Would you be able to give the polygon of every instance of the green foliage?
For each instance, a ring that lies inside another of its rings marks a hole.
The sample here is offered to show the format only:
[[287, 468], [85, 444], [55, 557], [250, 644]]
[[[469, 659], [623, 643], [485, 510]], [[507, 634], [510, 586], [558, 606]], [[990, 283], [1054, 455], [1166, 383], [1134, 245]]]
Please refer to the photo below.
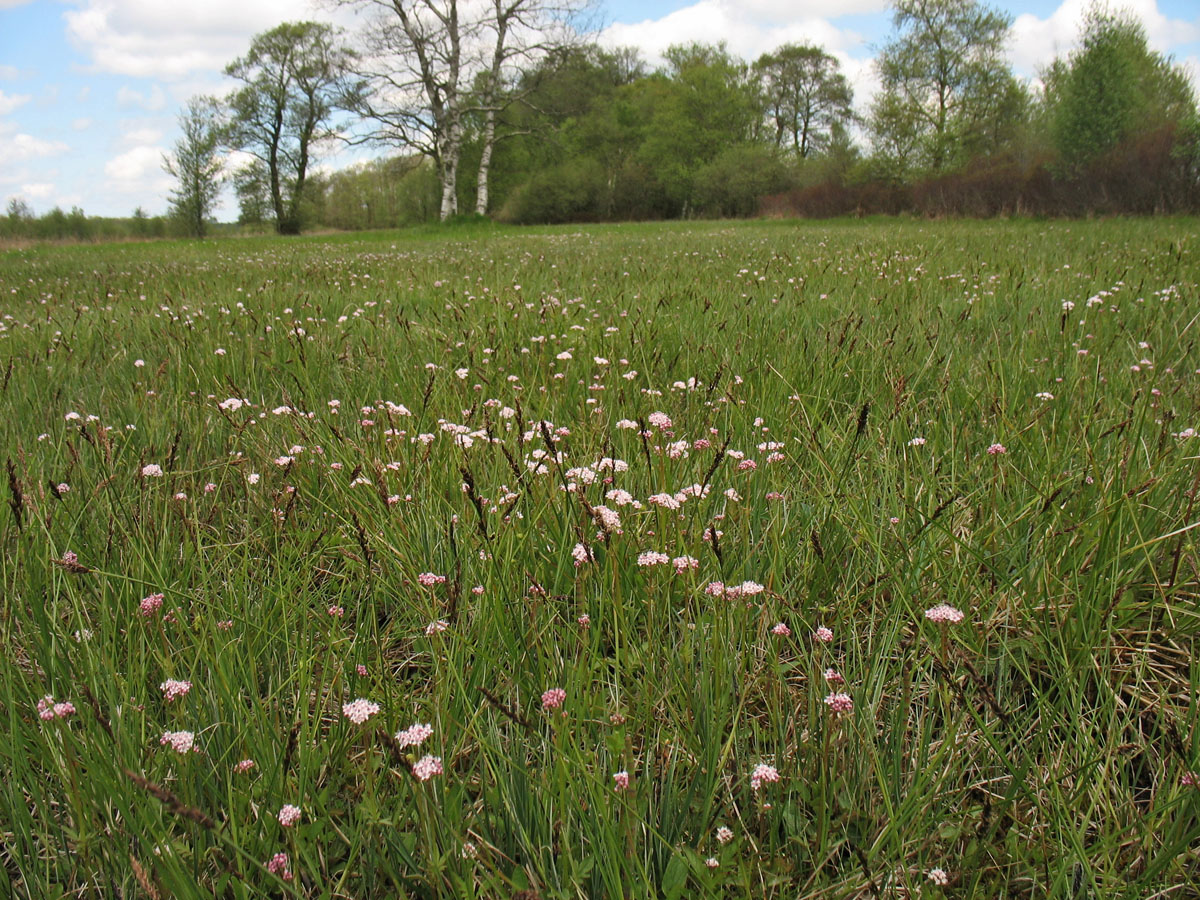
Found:
[[1132, 137], [1170, 123], [1182, 122], [1195, 111], [1195, 100], [1185, 71], [1149, 48], [1143, 26], [1127, 15], [1114, 14], [1093, 6], [1085, 19], [1081, 48], [1065, 62], [1047, 72], [1047, 101], [1050, 111], [1053, 141], [1063, 168], [1076, 172]]
[[794, 186], [796, 182], [796, 172], [781, 159], [776, 149], [752, 144], [745, 144], [722, 151], [713, 161], [701, 167], [697, 172], [695, 193], [697, 209], [705, 214], [723, 217], [749, 217], [758, 213], [760, 199], [766, 195], [780, 193]]
[[763, 98], [774, 133], [774, 145], [781, 148], [788, 141], [797, 156], [805, 158], [824, 149], [833, 139], [832, 133], [835, 128], [843, 128], [853, 120], [853, 92], [836, 58], [816, 46], [787, 44], [757, 59], [753, 68], [761, 83]]
[[180, 223], [187, 234], [198, 238], [205, 235], [221, 185], [224, 162], [219, 153], [223, 126], [219, 119], [220, 111], [215, 98], [193, 97], [178, 118], [182, 134], [175, 145], [173, 154], [164, 159], [164, 169], [177, 180], [177, 187], [171, 192], [170, 215]]
[[[229, 121], [225, 136], [229, 146], [252, 154], [262, 167], [239, 179], [239, 195], [244, 184], [257, 202], [266, 194], [278, 233], [297, 234], [301, 231], [304, 191], [311, 163], [321, 140], [335, 136], [338, 130], [333, 122], [334, 108], [356, 89], [348, 72], [354, 53], [337, 44], [338, 33], [332, 26], [313, 22], [285, 23], [255, 36], [247, 54], [226, 66], [226, 74], [244, 84], [227, 99]], [[259, 202], [243, 209], [243, 216], [260, 214]]]
[[872, 110], [871, 128], [881, 150], [899, 172], [907, 173], [915, 167], [940, 172], [964, 164], [971, 156], [992, 145], [980, 136], [1004, 133], [1022, 114], [1021, 92], [1004, 58], [1004, 46], [1011, 18], [984, 6], [976, 0], [895, 0], [893, 21], [897, 34], [880, 52], [877, 63], [883, 87]]

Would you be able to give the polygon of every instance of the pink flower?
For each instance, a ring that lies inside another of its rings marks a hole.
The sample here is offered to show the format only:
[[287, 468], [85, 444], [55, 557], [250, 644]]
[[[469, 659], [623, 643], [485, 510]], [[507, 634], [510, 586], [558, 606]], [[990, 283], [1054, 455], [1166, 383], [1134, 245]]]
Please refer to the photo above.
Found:
[[361, 663], [356, 666], [356, 673], [360, 676], [365, 677], [368, 673], [367, 667]]
[[415, 723], [405, 730], [399, 732], [394, 736], [400, 748], [404, 748], [410, 746], [417, 747], [433, 734], [433, 727], [429, 724], [425, 724]]
[[627, 790], [630, 784], [630, 777], [627, 771], [623, 770], [613, 774], [614, 786], [614, 791], [621, 792]]
[[278, 875], [283, 881], [289, 881], [293, 879], [293, 874], [289, 869], [289, 858], [287, 854], [282, 852], [274, 855], [266, 864], [267, 870], [272, 874]]
[[180, 731], [176, 732], [164, 732], [160, 739], [160, 745], [170, 745], [173, 750], [180, 754], [185, 754], [193, 749], [194, 739], [194, 733], [187, 731]]
[[330, 617], [339, 618], [344, 615], [344, 607], [333, 605], [328, 608], [327, 612]]
[[143, 478], [156, 477], [162, 477], [164, 473], [161, 467], [157, 464], [147, 464], [141, 468], [141, 474]]
[[590, 627], [590, 616], [587, 614], [583, 614], [578, 617], [577, 621], [581, 628], [586, 629]]
[[832, 668], [827, 668], [824, 673], [824, 677], [827, 682], [831, 684], [844, 684], [845, 680], [843, 676], [836, 670]]
[[662, 412], [653, 412], [648, 417], [647, 421], [653, 426], [660, 429], [664, 429], [671, 428], [673, 423], [669, 416]]
[[940, 886], [944, 886], [948, 884], [948, 875], [942, 868], [933, 868], [928, 873], [928, 877], [931, 882]]
[[998, 455], [1002, 455], [1007, 452], [1005, 447], [999, 443], [994, 443], [988, 447], [986, 452], [990, 455], [994, 456]]
[[820, 626], [813, 632], [813, 638], [818, 641], [824, 643], [832, 642], [834, 636], [832, 630], [824, 626]]
[[964, 615], [962, 611], [946, 604], [940, 604], [925, 611], [925, 617], [929, 620], [936, 623], [949, 623], [954, 624], [962, 621]]
[[677, 574], [683, 574], [689, 569], [697, 569], [699, 565], [699, 561], [695, 558], [690, 556], [685, 555], [679, 557], [673, 558], [671, 562]]
[[771, 629], [771, 633], [778, 636], [787, 636], [791, 634], [789, 627], [784, 622], [779, 622]]
[[841, 692], [837, 692], [828, 694], [824, 699], [824, 703], [829, 707], [832, 712], [837, 713], [850, 712], [853, 708], [853, 703], [852, 699], [848, 694]]
[[446, 631], [449, 627], [449, 622], [446, 620], [438, 620], [431, 623], [425, 628], [425, 636], [431, 636]]
[[711, 869], [715, 869], [720, 865], [718, 860], [714, 857], [710, 857], [705, 860], [705, 866]]
[[547, 710], [561, 707], [566, 697], [566, 691], [561, 688], [552, 688], [547, 690], [541, 695], [542, 707]]
[[52, 695], [47, 695], [37, 702], [37, 710], [40, 718], [45, 721], [51, 721], [55, 716], [53, 709], [54, 705], [54, 701]]
[[719, 843], [723, 845], [728, 844], [733, 839], [734, 835], [731, 829], [726, 826], [720, 826], [716, 832], [716, 838]]
[[764, 783], [774, 783], [780, 781], [780, 777], [775, 767], [764, 764], [758, 764], [751, 773], [750, 780], [752, 790], [757, 792]]
[[655, 551], [645, 551], [640, 553], [637, 559], [637, 564], [644, 567], [667, 564], [670, 558], [667, 554]]
[[247, 758], [240, 761], [233, 767], [235, 772], [235, 773], [242, 774], [254, 768], [255, 764], [255, 760]]
[[1185, 786], [1200, 787], [1200, 773], [1190, 771], [1183, 774], [1180, 779], [1181, 786]]
[[186, 695], [190, 690], [192, 686], [190, 681], [168, 679], [159, 685], [160, 689], [163, 693], [166, 701], [170, 702], [178, 697]]
[[278, 820], [283, 827], [292, 827], [301, 819], [301, 809], [295, 805], [287, 804], [280, 809], [277, 815]]
[[362, 698], [358, 698], [353, 701], [343, 705], [343, 712], [346, 718], [350, 719], [355, 725], [360, 725], [380, 711], [380, 705]]
[[75, 713], [76, 709], [70, 701], [59, 702], [54, 704], [53, 709], [54, 716], [58, 718], [64, 718]]
[[420, 781], [425, 782], [435, 775], [439, 775], [443, 774], [442, 758], [429, 755], [427, 755], [413, 765], [413, 773]]
[[447, 582], [447, 577], [443, 575], [439, 575], [429, 572], [425, 572], [418, 575], [417, 579], [420, 584], [428, 587]]
[[160, 593], [152, 593], [141, 600], [139, 605], [140, 611], [143, 616], [149, 616], [162, 607], [164, 598], [164, 594]]

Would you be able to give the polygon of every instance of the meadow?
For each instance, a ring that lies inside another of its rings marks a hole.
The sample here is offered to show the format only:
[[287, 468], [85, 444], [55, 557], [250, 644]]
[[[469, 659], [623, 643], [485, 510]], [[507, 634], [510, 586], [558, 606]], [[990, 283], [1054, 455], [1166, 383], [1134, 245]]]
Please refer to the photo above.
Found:
[[1200, 463], [1200, 221], [719, 223], [518, 230], [436, 229], [363, 235], [19, 249], [0, 253], [0, 433], [7, 470], [0, 530], [0, 895], [21, 897], [622, 898], [1194, 897], [1200, 895], [1199, 514]]

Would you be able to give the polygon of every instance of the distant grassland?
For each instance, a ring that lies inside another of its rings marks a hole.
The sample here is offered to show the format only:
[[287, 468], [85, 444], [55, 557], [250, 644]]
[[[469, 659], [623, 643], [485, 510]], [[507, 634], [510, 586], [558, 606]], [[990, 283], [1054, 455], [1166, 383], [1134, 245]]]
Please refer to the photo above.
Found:
[[756, 223], [447, 231], [23, 250], [0, 254], [0, 431], [7, 470], [0, 553], [0, 894], [27, 897], [567, 898], [572, 897], [1184, 897], [1200, 893], [1199, 608], [1200, 222], [1177, 219], [1072, 223]]

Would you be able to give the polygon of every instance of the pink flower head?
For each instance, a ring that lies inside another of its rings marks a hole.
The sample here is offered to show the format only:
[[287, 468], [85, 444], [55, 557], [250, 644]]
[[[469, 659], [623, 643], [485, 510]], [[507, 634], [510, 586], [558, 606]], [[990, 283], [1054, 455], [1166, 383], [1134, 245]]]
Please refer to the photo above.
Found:
[[824, 643], [828, 643], [832, 641], [834, 636], [832, 630], [824, 626], [820, 626], [813, 632], [813, 638], [818, 641]]
[[962, 621], [964, 615], [962, 611], [956, 608], [946, 604], [940, 604], [925, 611], [925, 617], [932, 622], [954, 624]]
[[644, 567], [648, 566], [663, 565], [668, 563], [670, 558], [668, 554], [650, 550], [640, 553], [637, 559], [637, 564]]
[[168, 679], [159, 685], [167, 702], [171, 702], [178, 697], [186, 695], [190, 690], [192, 686], [191, 681]]
[[590, 626], [590, 616], [587, 614], [583, 614], [578, 617], [577, 622], [581, 628], [586, 629]]
[[40, 719], [44, 721], [50, 721], [56, 718], [65, 718], [77, 712], [74, 706], [71, 702], [55, 702], [51, 695], [47, 695], [38, 701], [36, 708]]
[[771, 629], [771, 633], [778, 636], [789, 636], [791, 633], [790, 629], [784, 622], [779, 622]]
[[157, 464], [147, 464], [141, 468], [141, 474], [143, 478], [156, 477], [162, 477], [164, 473], [161, 467]]
[[1200, 787], [1200, 773], [1190, 771], [1183, 774], [1180, 778], [1180, 785], [1185, 786]]
[[665, 413], [656, 411], [650, 414], [647, 420], [653, 426], [660, 429], [668, 429], [672, 427], [672, 419]]
[[40, 718], [45, 721], [51, 721], [55, 716], [53, 709], [55, 701], [51, 695], [47, 695], [37, 702], [37, 710]]
[[368, 670], [366, 666], [362, 664], [358, 664], [356, 667], [356, 672], [359, 676], [364, 677], [368, 675]]
[[433, 727], [429, 724], [425, 724], [415, 723], [405, 730], [399, 732], [394, 736], [400, 748], [410, 747], [417, 747], [433, 734]]
[[673, 558], [671, 562], [677, 574], [683, 574], [689, 569], [697, 569], [699, 565], [699, 561], [695, 558], [690, 556], [685, 555], [679, 557]]
[[835, 692], [828, 695], [824, 698], [824, 702], [834, 714], [839, 713], [848, 712], [853, 709], [853, 702], [851, 697], [847, 694], [843, 692]]
[[774, 783], [780, 781], [780, 777], [778, 772], [775, 767], [764, 764], [758, 764], [751, 773], [750, 780], [752, 790], [757, 792], [764, 783]]
[[255, 760], [247, 758], [240, 761], [233, 767], [236, 773], [241, 774], [251, 770], [255, 765]]
[[613, 774], [614, 786], [614, 791], [621, 792], [627, 790], [630, 784], [630, 777], [627, 771], [623, 770]]
[[350, 719], [355, 725], [360, 725], [381, 710], [379, 705], [363, 698], [358, 698], [353, 701], [343, 705], [343, 712], [346, 718]]
[[438, 620], [431, 623], [425, 628], [425, 636], [432, 636], [445, 631], [449, 628], [449, 622], [446, 620]]
[[940, 886], [944, 886], [948, 884], [948, 875], [942, 868], [933, 868], [928, 873], [928, 877], [931, 882]]
[[552, 688], [545, 691], [541, 696], [542, 705], [543, 709], [547, 710], [561, 707], [566, 697], [566, 693], [564, 689], [560, 688]]
[[339, 618], [344, 615], [344, 607], [333, 605], [328, 608], [327, 612], [330, 617]]
[[714, 857], [710, 857], [705, 860], [705, 866], [711, 869], [717, 868], [720, 864], [718, 860]]
[[824, 677], [827, 682], [831, 684], [844, 684], [845, 680], [843, 676], [834, 668], [827, 668], [824, 673]]
[[272, 874], [278, 875], [283, 881], [289, 881], [293, 879], [293, 874], [289, 868], [289, 858], [287, 854], [281, 852], [276, 854], [267, 862], [266, 867], [268, 871]]
[[277, 815], [278, 820], [283, 827], [292, 827], [301, 819], [301, 809], [295, 805], [287, 804], [280, 809]]
[[427, 587], [447, 582], [447, 577], [443, 575], [438, 575], [431, 572], [425, 572], [418, 575], [417, 579], [420, 584]]
[[164, 746], [169, 745], [176, 752], [180, 754], [185, 754], [194, 749], [194, 733], [187, 731], [179, 731], [175, 732], [164, 732], [160, 739], [160, 745]]
[[719, 843], [723, 845], [728, 844], [733, 839], [734, 835], [733, 831], [726, 826], [720, 826], [716, 832], [716, 838]]
[[152, 593], [140, 601], [139, 607], [140, 611], [143, 616], [149, 616], [162, 607], [164, 598], [164, 594], [160, 593]]
[[413, 773], [417, 779], [423, 782], [427, 781], [434, 776], [443, 774], [443, 767], [441, 758], [430, 755], [427, 755], [413, 765]]
[[1005, 446], [999, 443], [994, 443], [988, 447], [986, 452], [990, 455], [994, 456], [998, 455], [1002, 455], [1007, 452]]

